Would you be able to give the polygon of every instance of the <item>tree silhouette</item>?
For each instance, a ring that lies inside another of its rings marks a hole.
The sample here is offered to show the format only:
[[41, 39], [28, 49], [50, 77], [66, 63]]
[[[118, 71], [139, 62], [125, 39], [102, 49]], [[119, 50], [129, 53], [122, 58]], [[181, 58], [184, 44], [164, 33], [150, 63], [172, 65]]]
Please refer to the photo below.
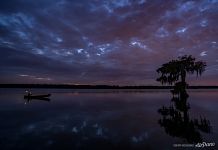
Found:
[[167, 83], [171, 85], [175, 83], [173, 90], [171, 90], [173, 97], [171, 101], [175, 104], [168, 107], [163, 106], [157, 111], [162, 115], [162, 119], [157, 122], [161, 125], [160, 126], [165, 128], [166, 133], [174, 137], [179, 137], [183, 139], [186, 139], [189, 143], [193, 143], [202, 142], [203, 138], [202, 137], [201, 132], [210, 133], [211, 131], [210, 121], [205, 118], [195, 119], [191, 119], [188, 112], [190, 108], [190, 106], [187, 100], [189, 96], [185, 88], [189, 85], [186, 82], [186, 73], [192, 74], [196, 73], [197, 76], [202, 74], [206, 67], [206, 63], [201, 61], [196, 61], [190, 54], [189, 56], [185, 55], [185, 56], [180, 57], [179, 56], [177, 60], [173, 60], [163, 65], [156, 71], [162, 75], [156, 80], [163, 84]]
[[186, 85], [186, 74], [192, 74], [196, 73], [198, 75], [196, 76], [203, 74], [201, 73], [205, 70], [206, 64], [206, 63], [202, 61], [196, 61], [196, 59], [190, 55], [186, 55], [181, 57], [180, 58], [179, 56], [177, 60], [173, 60], [169, 62], [164, 64], [159, 68], [157, 70], [158, 73], [161, 73], [161, 76], [156, 80], [163, 84], [167, 84], [167, 83], [171, 85], [176, 82], [180, 80], [180, 83], [181, 81], [183, 85]]

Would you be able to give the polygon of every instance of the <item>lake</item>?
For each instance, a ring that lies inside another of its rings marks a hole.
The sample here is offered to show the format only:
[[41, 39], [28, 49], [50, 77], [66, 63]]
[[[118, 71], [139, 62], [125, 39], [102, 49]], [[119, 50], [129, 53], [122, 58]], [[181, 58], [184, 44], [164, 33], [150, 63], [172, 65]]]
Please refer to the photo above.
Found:
[[[186, 120], [181, 122], [181, 113], [175, 109], [181, 110], [186, 108], [174, 108], [174, 103], [172, 100], [172, 95], [169, 90], [84, 90], [36, 89], [32, 89], [33, 94], [44, 93], [52, 93], [50, 100], [43, 100], [35, 99], [28, 101], [23, 99], [25, 89], [0, 89], [0, 146], [2, 150], [9, 150], [13, 149], [20, 150], [57, 150], [61, 149], [65, 150], [86, 149], [99, 149], [103, 150], [112, 149], [124, 149], [163, 150], [178, 149], [186, 147], [193, 148], [198, 142], [215, 143], [218, 141], [218, 90], [188, 90], [189, 97], [187, 101]], [[167, 107], [170, 109], [169, 114], [163, 114]], [[207, 147], [207, 148], [216, 149], [216, 146]], [[172, 115], [173, 111], [173, 117], [167, 117], [167, 115]], [[206, 125], [208, 125], [212, 128], [208, 129]]]

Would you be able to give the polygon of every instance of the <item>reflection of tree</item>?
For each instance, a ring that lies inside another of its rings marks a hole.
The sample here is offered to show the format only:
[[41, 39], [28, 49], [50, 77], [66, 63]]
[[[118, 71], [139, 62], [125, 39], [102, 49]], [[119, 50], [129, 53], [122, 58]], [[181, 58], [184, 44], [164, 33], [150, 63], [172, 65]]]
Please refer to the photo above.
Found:
[[185, 90], [178, 95], [172, 98], [172, 103], [173, 101], [174, 105], [168, 107], [162, 106], [158, 111], [162, 116], [163, 117], [159, 121], [160, 126], [165, 128], [166, 133], [174, 137], [179, 137], [187, 140], [187, 142], [192, 143], [202, 142], [202, 137], [200, 133], [200, 131], [207, 133], [210, 133], [211, 128], [210, 127], [210, 122], [204, 118], [196, 119], [191, 119], [188, 112], [190, 108], [189, 104], [187, 103], [188, 95]]
[[188, 85], [185, 80], [187, 72], [192, 74], [195, 72], [200, 75], [205, 69], [206, 63], [200, 61], [196, 62], [192, 56], [182, 56], [177, 60], [173, 60], [165, 64], [163, 64], [161, 68], [157, 69], [157, 73], [161, 73], [161, 76], [156, 80], [161, 82], [162, 84], [166, 83], [170, 84], [175, 83], [173, 90], [170, 91], [173, 95], [172, 101], [174, 105], [167, 107], [163, 106], [157, 111], [163, 116], [159, 121], [160, 126], [165, 128], [166, 133], [174, 137], [179, 137], [187, 140], [187, 142], [192, 143], [202, 142], [202, 137], [200, 131], [207, 133], [211, 132], [210, 122], [204, 118], [196, 119], [190, 119], [188, 111], [189, 111], [190, 107], [187, 101], [189, 96], [186, 91]]

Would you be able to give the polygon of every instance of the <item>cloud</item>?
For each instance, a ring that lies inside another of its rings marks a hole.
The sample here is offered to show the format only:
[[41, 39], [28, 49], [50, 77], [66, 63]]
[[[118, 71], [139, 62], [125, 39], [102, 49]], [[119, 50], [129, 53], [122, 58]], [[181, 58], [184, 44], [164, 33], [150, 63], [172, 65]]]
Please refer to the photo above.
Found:
[[[19, 74], [26, 74], [31, 75], [30, 72], [34, 75], [40, 78], [50, 77], [55, 79], [59, 82], [76, 82], [80, 83], [91, 82], [103, 83], [106, 81], [116, 81], [117, 84], [128, 83], [139, 83], [154, 80], [153, 84], [156, 84], [155, 79], [156, 74], [155, 69], [163, 63], [182, 54], [190, 54], [209, 62], [209, 65], [215, 65], [217, 58], [215, 54], [217, 50], [217, 9], [216, 5], [217, 1], [208, 1], [204, 0], [196, 1], [183, 1], [175, 0], [164, 2], [157, 0], [153, 1], [149, 0], [124, 0], [110, 1], [104, 0], [100, 1], [94, 0], [41, 0], [37, 1], [29, 0], [14, 0], [10, 1], [0, 1], [0, 8], [0, 45], [1, 56], [7, 56], [0, 59], [0, 63], [4, 70], [0, 72], [6, 77], [10, 72], [11, 76]], [[200, 49], [208, 52], [206, 53], [201, 53]], [[217, 74], [217, 70], [213, 69], [214, 74]], [[204, 55], [208, 57], [200, 57]]]

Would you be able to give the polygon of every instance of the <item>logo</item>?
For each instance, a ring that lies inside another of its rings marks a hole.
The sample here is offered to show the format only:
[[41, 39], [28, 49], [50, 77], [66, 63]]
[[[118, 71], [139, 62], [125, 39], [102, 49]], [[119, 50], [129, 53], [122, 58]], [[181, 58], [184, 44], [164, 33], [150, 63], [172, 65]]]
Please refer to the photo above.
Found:
[[211, 147], [215, 146], [215, 143], [213, 142], [209, 143], [203, 142], [202, 143], [198, 143], [194, 146], [197, 147]]

